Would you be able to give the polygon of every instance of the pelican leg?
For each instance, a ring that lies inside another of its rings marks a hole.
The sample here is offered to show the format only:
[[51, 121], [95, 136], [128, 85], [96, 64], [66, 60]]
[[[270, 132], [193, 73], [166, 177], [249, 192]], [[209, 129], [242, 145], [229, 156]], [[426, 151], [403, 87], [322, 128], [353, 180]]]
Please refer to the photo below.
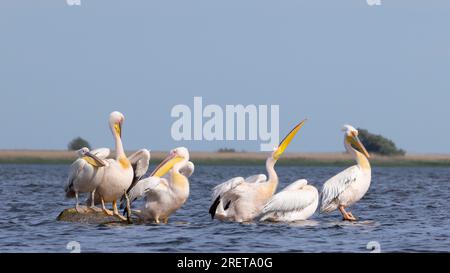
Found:
[[343, 216], [343, 220], [348, 221], [354, 221], [358, 220], [349, 212], [346, 212], [345, 207], [341, 205], [340, 204], [339, 209], [340, 211]]
[[102, 210], [105, 214], [110, 216], [114, 215], [112, 211], [108, 210], [105, 206], [105, 202], [104, 201], [103, 196], [101, 196], [101, 200]]
[[119, 212], [117, 206], [117, 200], [114, 200], [113, 203], [113, 215], [117, 216], [119, 218], [124, 221], [127, 221], [127, 218], [123, 217]]
[[94, 212], [102, 212], [103, 210], [95, 206], [95, 190], [91, 192], [91, 203], [89, 207], [87, 208], [90, 210]]
[[167, 218], [161, 219], [162, 223], [164, 224], [168, 224], [168, 216]]
[[131, 216], [131, 204], [127, 193], [125, 190], [124, 197], [125, 195], [126, 205], [127, 221], [127, 222], [131, 224], [132, 223]]
[[87, 212], [79, 205], [79, 198], [78, 193], [76, 190], [75, 193], [76, 203], [75, 208], [78, 213], [83, 213]]

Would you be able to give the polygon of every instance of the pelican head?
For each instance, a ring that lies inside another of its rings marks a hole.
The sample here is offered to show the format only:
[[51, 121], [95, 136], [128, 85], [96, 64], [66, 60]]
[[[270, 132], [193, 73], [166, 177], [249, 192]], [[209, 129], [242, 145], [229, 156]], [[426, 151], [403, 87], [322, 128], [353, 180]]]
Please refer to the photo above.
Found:
[[85, 147], [82, 148], [76, 151], [76, 153], [77, 157], [81, 158], [82, 157], [86, 155], [86, 154], [90, 152], [89, 148]]
[[179, 147], [170, 151], [169, 155], [163, 160], [153, 172], [151, 175], [152, 176], [162, 177], [163, 176], [177, 163], [185, 161], [185, 162], [189, 161], [189, 157], [190, 157], [188, 149], [184, 147]]
[[125, 119], [124, 115], [121, 113], [117, 111], [115, 111], [111, 113], [109, 117], [109, 124], [113, 133], [119, 137], [121, 137], [122, 131], [122, 125]]
[[350, 125], [344, 125], [342, 131], [344, 131], [345, 135], [345, 141], [351, 145], [368, 158], [370, 158], [370, 156], [366, 149], [358, 137], [359, 133], [357, 129]]
[[176, 156], [185, 159], [187, 161], [188, 161], [190, 157], [188, 149], [184, 147], [179, 147], [174, 149], [170, 152], [172, 153]]
[[289, 133], [280, 143], [278, 147], [275, 147], [273, 153], [272, 152], [272, 157], [274, 160], [278, 160], [279, 158], [284, 152], [295, 136], [306, 121], [306, 119], [304, 119], [304, 120], [297, 124]]

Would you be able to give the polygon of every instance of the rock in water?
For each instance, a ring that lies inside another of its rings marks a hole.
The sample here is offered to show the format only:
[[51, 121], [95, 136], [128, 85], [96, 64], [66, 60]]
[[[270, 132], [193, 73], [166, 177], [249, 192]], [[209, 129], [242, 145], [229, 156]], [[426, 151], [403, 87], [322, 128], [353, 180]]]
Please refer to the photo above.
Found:
[[57, 219], [58, 221], [73, 222], [83, 223], [90, 224], [111, 224], [115, 223], [126, 224], [129, 222], [123, 220], [116, 216], [111, 216], [107, 215], [103, 212], [98, 212], [89, 210], [83, 213], [77, 212], [75, 208], [69, 208], [64, 210], [58, 215]]

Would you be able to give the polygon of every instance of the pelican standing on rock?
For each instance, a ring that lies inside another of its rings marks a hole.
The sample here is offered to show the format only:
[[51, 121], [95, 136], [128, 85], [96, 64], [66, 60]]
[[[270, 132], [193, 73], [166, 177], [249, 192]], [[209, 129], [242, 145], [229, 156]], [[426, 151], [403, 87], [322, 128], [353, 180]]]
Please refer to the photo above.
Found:
[[291, 184], [275, 195], [270, 199], [264, 207], [261, 214], [263, 215], [259, 221], [285, 222], [289, 222], [302, 220], [306, 220], [314, 214], [318, 206], [319, 200], [319, 192], [314, 186], [308, 185], [307, 180], [301, 179]]
[[[167, 223], [169, 216], [181, 207], [186, 201], [189, 195], [189, 182], [188, 177], [194, 172], [194, 164], [189, 161], [189, 153], [187, 149], [183, 147], [178, 147], [170, 152], [168, 156], [155, 170], [150, 177], [138, 181], [135, 186], [130, 189], [129, 194], [130, 200], [133, 201], [140, 197], [145, 196], [145, 203], [141, 211], [134, 211], [140, 218], [146, 221], [150, 221]], [[162, 178], [168, 171], [170, 175], [168, 178]]]
[[358, 137], [358, 130], [349, 125], [345, 125], [343, 129], [345, 133], [344, 140], [345, 149], [355, 158], [357, 164], [341, 172], [324, 183], [322, 191], [321, 212], [325, 212], [327, 213], [339, 209], [339, 210], [343, 216], [344, 220], [353, 221], [357, 220], [352, 213], [345, 210], [346, 207], [350, 206], [360, 200], [365, 194], [369, 188], [371, 181], [371, 167], [368, 159], [370, 158], [369, 154], [361, 142]]
[[[110, 152], [108, 148], [103, 148], [91, 151], [86, 146], [76, 152], [78, 157], [78, 159], [71, 165], [71, 169], [65, 187], [66, 197], [71, 198], [76, 197], [76, 207], [77, 212], [81, 213], [85, 212], [85, 209], [79, 206], [79, 193], [90, 193], [92, 198], [94, 195], [97, 188], [103, 180], [105, 162], [102, 161], [107, 158]], [[98, 211], [99, 209], [95, 207], [94, 202], [91, 202], [89, 208], [90, 210]]]
[[[115, 215], [124, 220], [126, 219], [122, 216], [121, 216], [117, 208], [117, 199], [124, 195], [131, 184], [133, 180], [134, 172], [130, 161], [125, 154], [121, 138], [122, 130], [122, 125], [125, 119], [122, 113], [115, 111], [110, 114], [109, 121], [109, 125], [115, 141], [115, 149], [116, 155], [115, 159], [108, 159], [104, 160], [104, 180], [97, 189], [95, 195], [95, 204], [101, 203], [103, 211], [108, 215]], [[108, 210], [105, 205], [106, 202], [112, 202], [113, 207], [113, 211]]]
[[211, 217], [216, 219], [240, 222], [246, 222], [251, 221], [260, 214], [264, 206], [273, 195], [277, 188], [279, 180], [274, 168], [277, 161], [300, 129], [304, 124], [306, 120], [303, 120], [282, 140], [280, 144], [266, 160], [266, 168], [269, 178], [267, 179], [266, 175], [262, 174], [248, 177], [249, 178], [237, 177], [232, 179], [219, 185], [214, 188], [212, 197], [213, 203], [209, 210]]

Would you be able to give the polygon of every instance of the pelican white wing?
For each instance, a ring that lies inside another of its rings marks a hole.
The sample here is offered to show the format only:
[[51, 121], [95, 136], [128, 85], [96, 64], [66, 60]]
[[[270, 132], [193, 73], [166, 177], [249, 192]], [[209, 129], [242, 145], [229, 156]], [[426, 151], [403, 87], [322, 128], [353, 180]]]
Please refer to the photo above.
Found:
[[247, 185], [253, 185], [259, 183], [265, 182], [267, 179], [266, 175], [262, 174], [260, 174], [256, 175], [250, 176], [245, 179], [242, 177], [236, 177], [229, 180], [221, 184], [220, 184], [213, 189], [212, 199], [214, 200], [219, 196], [223, 196], [224, 194], [236, 189], [241, 185], [244, 183], [250, 183]]
[[235, 188], [246, 181], [244, 179], [243, 177], [236, 177], [214, 187], [212, 197], [213, 200], [217, 199], [217, 197], [222, 196], [226, 193]]
[[[146, 149], [142, 149], [138, 151], [129, 156], [128, 158], [133, 169], [134, 176], [131, 184], [127, 190], [128, 194], [135, 186], [145, 174], [147, 171], [149, 166], [150, 156], [150, 152]], [[124, 196], [122, 196], [121, 200], [123, 205], [124, 197]], [[134, 200], [130, 197], [129, 195], [130, 200]]]
[[90, 153], [101, 159], [106, 159], [110, 154], [110, 149], [108, 148], [97, 148], [99, 149], [92, 150]]
[[161, 178], [157, 177], [148, 177], [148, 178], [140, 180], [135, 184], [133, 188], [131, 188], [128, 194], [129, 196], [130, 202], [132, 202], [139, 198], [144, 197], [145, 194], [153, 189], [155, 189], [161, 182]]
[[[84, 174], [83, 171], [85, 167], [88, 163], [84, 160], [80, 158], [81, 159], [77, 159], [71, 166], [71, 169], [67, 180], [64, 186], [64, 191], [66, 192], [66, 196], [67, 198], [71, 198], [75, 197], [75, 192], [73, 189], [73, 184], [76, 179], [84, 180], [88, 180], [88, 176], [85, 171]], [[81, 177], [82, 175], [81, 174], [85, 175], [83, 176], [85, 177]]]
[[302, 188], [308, 184], [308, 183], [306, 179], [301, 179], [292, 183], [283, 189], [282, 191], [288, 191], [297, 190]]
[[307, 180], [300, 180], [293, 183], [277, 194], [272, 197], [263, 208], [262, 213], [264, 214], [272, 212], [287, 212], [300, 211], [317, 201], [318, 197], [318, 193], [316, 189], [312, 187], [308, 188], [308, 190], [302, 190], [303, 187], [307, 185]]
[[321, 205], [321, 212], [329, 212], [335, 209], [333, 202], [341, 194], [353, 183], [357, 180], [358, 176], [361, 174], [361, 170], [357, 165], [349, 168], [343, 171], [330, 179], [324, 183], [322, 190]]
[[150, 156], [150, 152], [146, 149], [141, 149], [128, 157], [129, 160], [133, 167], [134, 173], [135, 178], [139, 179], [143, 176], [144, 176], [148, 169], [149, 165]]

